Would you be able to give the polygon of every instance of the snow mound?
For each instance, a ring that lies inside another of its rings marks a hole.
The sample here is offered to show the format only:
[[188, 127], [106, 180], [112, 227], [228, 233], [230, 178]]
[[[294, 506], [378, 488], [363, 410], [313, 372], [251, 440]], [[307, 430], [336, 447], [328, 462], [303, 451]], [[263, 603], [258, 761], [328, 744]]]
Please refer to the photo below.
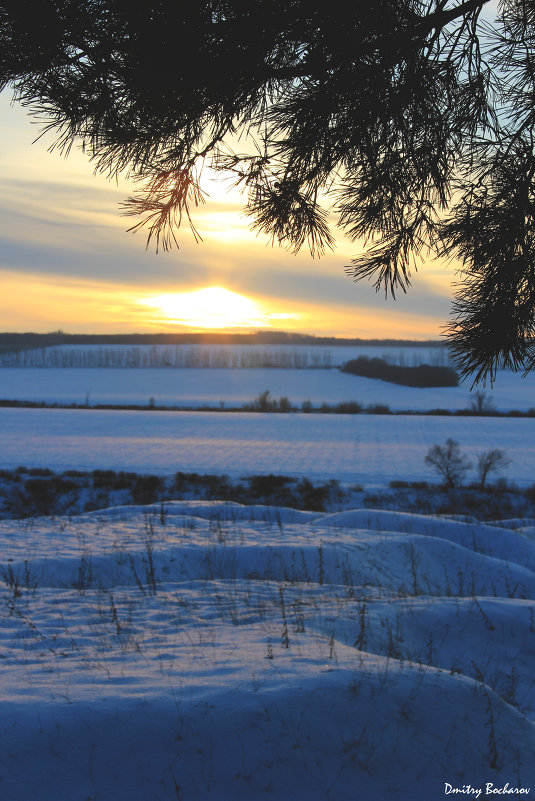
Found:
[[[276, 507], [264, 505], [245, 505], [231, 501], [207, 501], [182, 500], [178, 501], [165, 501], [164, 515], [171, 517], [197, 517], [212, 520], [228, 521], [233, 520], [241, 520], [289, 523], [294, 522], [307, 522], [317, 517], [317, 513], [284, 507]], [[106, 519], [120, 519], [129, 517], [132, 508], [120, 506], [88, 513], [91, 516]], [[153, 515], [160, 512], [161, 506], [157, 511], [154, 504], [143, 506], [136, 506], [139, 513]]]
[[0, 791], [7, 801], [110, 799], [114, 801], [239, 800], [328, 801], [430, 801], [444, 797], [446, 788], [511, 789], [528, 791], [535, 747], [535, 541], [525, 534], [534, 521], [508, 521], [505, 525], [369, 510], [324, 514], [236, 503], [183, 501], [144, 507], [118, 507], [77, 517], [0, 522], [2, 625], [0, 632], [0, 684], [3, 700], [0, 745]]

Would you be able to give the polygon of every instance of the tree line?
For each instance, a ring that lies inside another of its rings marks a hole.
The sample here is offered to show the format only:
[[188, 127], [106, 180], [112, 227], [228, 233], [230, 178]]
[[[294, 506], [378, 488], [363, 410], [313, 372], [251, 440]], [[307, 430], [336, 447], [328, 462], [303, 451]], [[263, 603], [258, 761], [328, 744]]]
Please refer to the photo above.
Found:
[[332, 351], [321, 348], [277, 348], [271, 349], [223, 348], [200, 346], [196, 347], [152, 345], [136, 347], [71, 347], [67, 346], [0, 352], [0, 367], [93, 368], [280, 368], [285, 369], [330, 368], [332, 364]]

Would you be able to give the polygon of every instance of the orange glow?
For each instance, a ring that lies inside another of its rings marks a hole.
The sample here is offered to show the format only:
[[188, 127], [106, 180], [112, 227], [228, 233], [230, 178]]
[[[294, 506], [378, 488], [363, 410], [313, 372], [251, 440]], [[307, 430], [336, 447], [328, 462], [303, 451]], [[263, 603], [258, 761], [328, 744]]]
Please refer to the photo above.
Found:
[[148, 296], [137, 287], [62, 277], [1, 271], [2, 292], [0, 306], [3, 330], [46, 332], [60, 328], [70, 333], [116, 333], [177, 331], [181, 329], [213, 330], [236, 329], [242, 331], [264, 329], [341, 337], [429, 339], [440, 337], [440, 328], [435, 317], [403, 312], [394, 304], [386, 304], [382, 314], [361, 304], [329, 306], [319, 303], [285, 300], [282, 304], [279, 298], [266, 296], [252, 298], [218, 287], [211, 287], [191, 292], [169, 292]]
[[256, 328], [263, 328], [271, 326], [274, 320], [295, 318], [297, 315], [277, 314], [270, 314], [259, 304], [245, 296], [220, 287], [207, 287], [196, 291], [179, 293], [167, 293], [142, 300], [140, 304], [156, 310], [161, 322], [203, 329]]

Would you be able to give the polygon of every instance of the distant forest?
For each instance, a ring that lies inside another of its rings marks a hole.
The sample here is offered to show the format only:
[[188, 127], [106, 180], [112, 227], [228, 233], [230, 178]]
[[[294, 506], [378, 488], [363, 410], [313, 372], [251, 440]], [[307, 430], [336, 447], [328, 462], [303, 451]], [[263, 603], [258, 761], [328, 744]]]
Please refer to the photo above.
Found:
[[424, 364], [412, 366], [389, 364], [386, 360], [379, 358], [370, 358], [362, 356], [347, 362], [341, 369], [344, 372], [364, 377], [384, 380], [392, 383], [406, 386], [427, 388], [432, 387], [453, 387], [458, 386], [458, 375], [452, 367]]
[[246, 345], [297, 345], [334, 347], [339, 346], [436, 347], [445, 347], [444, 342], [439, 340], [418, 341], [414, 340], [343, 338], [270, 331], [261, 331], [253, 333], [217, 333], [213, 332], [193, 333], [125, 334], [69, 334], [60, 330], [44, 334], [32, 333], [0, 333], [0, 349], [4, 350], [38, 348], [66, 345]]

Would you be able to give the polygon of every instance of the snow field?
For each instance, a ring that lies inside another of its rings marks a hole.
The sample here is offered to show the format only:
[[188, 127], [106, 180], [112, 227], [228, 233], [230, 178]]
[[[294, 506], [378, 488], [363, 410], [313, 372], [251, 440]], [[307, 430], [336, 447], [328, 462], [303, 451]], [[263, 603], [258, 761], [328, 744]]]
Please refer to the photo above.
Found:
[[222, 801], [272, 799], [279, 801], [433, 801], [444, 797], [444, 784], [525, 788], [532, 786], [535, 742], [535, 520], [515, 520], [489, 525], [367, 509], [329, 514], [217, 502], [176, 502], [144, 507], [119, 507], [78, 517], [0, 521], [1, 568], [0, 684], [3, 700], [0, 757], [0, 788], [6, 801], [102, 799], [117, 801]]
[[[469, 407], [473, 396], [468, 382], [457, 387], [435, 388], [413, 388], [342, 373], [337, 369], [288, 369], [266, 368], [262, 369], [202, 368], [49, 368], [1, 367], [0, 372], [0, 399], [85, 405], [107, 404], [148, 405], [151, 398], [160, 406], [196, 407], [205, 406], [235, 408], [251, 402], [267, 388], [275, 399], [286, 396], [298, 408], [307, 399], [315, 406], [353, 401], [366, 405], [380, 403], [388, 405], [395, 411], [442, 409], [461, 410]], [[528, 410], [535, 406], [535, 372], [525, 378], [507, 371], [499, 371], [494, 388], [486, 387], [485, 392], [499, 411]]]
[[[365, 486], [380, 486], [397, 479], [420, 481], [438, 479], [423, 462], [428, 448], [451, 437], [459, 442], [463, 452], [475, 464], [478, 453], [491, 448], [502, 448], [512, 461], [504, 475], [521, 486], [533, 485], [535, 477], [535, 451], [533, 447], [533, 418], [522, 418], [350, 415], [167, 412], [2, 408], [0, 412], [0, 430], [3, 468], [15, 468], [20, 465], [65, 470], [115, 469], [169, 476], [178, 470], [202, 473], [224, 473], [236, 477], [247, 474], [271, 473], [325, 480], [332, 478]], [[473, 471], [467, 480], [475, 478]]]

